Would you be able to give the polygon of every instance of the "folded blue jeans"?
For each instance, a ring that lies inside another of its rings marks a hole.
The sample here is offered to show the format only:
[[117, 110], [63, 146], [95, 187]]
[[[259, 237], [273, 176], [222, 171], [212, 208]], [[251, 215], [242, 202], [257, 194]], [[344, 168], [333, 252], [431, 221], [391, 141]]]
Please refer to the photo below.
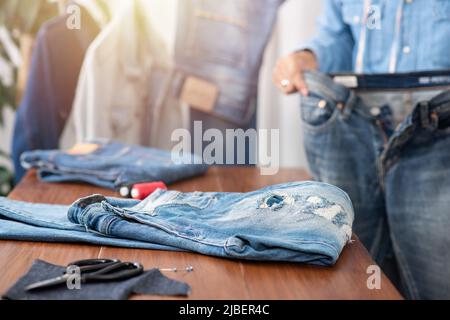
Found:
[[[34, 241], [65, 243], [86, 243], [109, 246], [148, 249], [173, 250], [176, 248], [139, 241], [102, 236], [92, 230], [88, 230], [83, 226], [70, 222], [67, 217], [70, 206], [64, 205], [40, 204], [18, 201], [0, 197], [0, 239], [7, 240]], [[129, 204], [136, 204], [136, 200], [124, 199], [121, 201], [130, 201]]]
[[96, 140], [89, 143], [98, 145], [98, 148], [91, 152], [84, 154], [73, 154], [67, 151], [55, 150], [40, 150], [24, 152], [21, 157], [21, 163], [24, 168], [37, 168], [39, 179], [48, 182], [61, 182], [74, 181], [85, 182], [111, 189], [116, 189], [122, 186], [144, 182], [162, 181], [168, 184], [173, 182], [205, 173], [209, 167], [194, 159], [192, 154], [180, 155], [174, 162], [170, 152], [153, 148], [130, 145], [112, 141], [102, 140]]
[[[299, 182], [270, 186], [250, 193], [196, 192], [186, 193], [158, 189], [143, 201], [105, 197], [101, 195], [94, 195], [80, 199], [70, 206], [60, 206], [45, 204], [33, 204], [0, 198], [0, 238], [45, 241], [80, 241], [119, 246], [188, 251], [227, 258], [266, 261], [287, 261], [329, 266], [335, 263], [345, 245], [352, 237], [353, 205], [346, 193], [334, 186], [316, 182]], [[11, 230], [4, 227], [15, 223], [15, 229]]]
[[[445, 91], [437, 80], [450, 78], [424, 74], [407, 77], [410, 84], [417, 83], [409, 88], [395, 89], [398, 78], [394, 75], [376, 76], [375, 86], [368, 85], [374, 81], [365, 81], [367, 86], [351, 89], [338, 83], [328, 76], [320, 73], [306, 73], [305, 78], [311, 94], [301, 98], [301, 112], [304, 131], [304, 141], [310, 169], [316, 180], [336, 185], [348, 193], [353, 202], [355, 210], [354, 230], [376, 260], [381, 266], [389, 253], [393, 252], [398, 265], [403, 286], [409, 298], [435, 299], [450, 298], [450, 237], [450, 166], [450, 91]], [[406, 107], [408, 97], [414, 100], [410, 108]], [[383, 89], [375, 88], [382, 83]]]

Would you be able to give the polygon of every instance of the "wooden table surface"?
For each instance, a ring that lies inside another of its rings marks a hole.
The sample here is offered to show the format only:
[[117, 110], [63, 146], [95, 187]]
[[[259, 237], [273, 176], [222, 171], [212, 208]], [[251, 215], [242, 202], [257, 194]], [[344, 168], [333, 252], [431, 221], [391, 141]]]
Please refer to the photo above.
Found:
[[[345, 247], [336, 265], [332, 267], [321, 267], [290, 263], [271, 263], [239, 261], [188, 253], [108, 247], [95, 245], [10, 241], [0, 240], [0, 292], [4, 292], [9, 287], [23, 274], [27, 271], [35, 259], [42, 259], [51, 263], [64, 265], [78, 259], [107, 257], [142, 262], [146, 268], [158, 267], [175, 267], [182, 268], [192, 264], [194, 272], [166, 272], [169, 277], [187, 282], [192, 286], [192, 293], [188, 299], [401, 299], [401, 296], [383, 273], [381, 280], [381, 289], [367, 289], [367, 280], [369, 276], [366, 272], [368, 266], [375, 264], [359, 240], [354, 236], [354, 242]], [[169, 189], [175, 189], [183, 191], [227, 191], [244, 192], [254, 190], [272, 184], [293, 181], [305, 180], [308, 176], [304, 171], [297, 169], [281, 169], [276, 176], [261, 176], [257, 168], [232, 167], [224, 168], [213, 167], [203, 176], [171, 185]], [[38, 182], [32, 170], [13, 191], [10, 195], [11, 199], [42, 203], [70, 204], [77, 198], [95, 193], [101, 193], [107, 195], [118, 195], [111, 191], [92, 186], [80, 184], [54, 184]], [[139, 299], [161, 299], [155, 296], [133, 296]]]

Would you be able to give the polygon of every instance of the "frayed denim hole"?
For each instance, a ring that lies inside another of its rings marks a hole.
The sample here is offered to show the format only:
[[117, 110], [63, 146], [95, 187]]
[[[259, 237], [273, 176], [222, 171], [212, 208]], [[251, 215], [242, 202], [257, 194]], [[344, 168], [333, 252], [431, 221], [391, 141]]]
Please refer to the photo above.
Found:
[[328, 220], [338, 227], [348, 224], [348, 219], [347, 215], [344, 210], [340, 205], [330, 201], [320, 196], [309, 196], [306, 200], [305, 212], [313, 214], [319, 216]]
[[343, 212], [338, 212], [340, 213], [336, 214], [332, 220], [332, 223], [338, 226], [339, 227], [343, 226], [344, 224], [348, 224], [347, 219], [347, 215]]
[[258, 205], [258, 209], [266, 209], [271, 208], [269, 209], [276, 210], [282, 208], [284, 204], [284, 201], [285, 197], [281, 195], [274, 194], [270, 194], [272, 195], [267, 196], [259, 201]]
[[320, 209], [325, 208], [329, 205], [327, 200], [322, 197], [318, 196], [309, 196], [303, 199], [302, 200], [303, 205], [304, 204], [302, 212], [304, 213], [316, 215], [316, 210]]

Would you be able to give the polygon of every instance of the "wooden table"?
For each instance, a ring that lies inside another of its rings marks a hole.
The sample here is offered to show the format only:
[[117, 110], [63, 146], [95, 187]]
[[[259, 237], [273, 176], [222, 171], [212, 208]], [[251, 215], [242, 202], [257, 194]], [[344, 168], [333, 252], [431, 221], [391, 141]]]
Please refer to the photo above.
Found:
[[[345, 247], [336, 265], [332, 267], [321, 267], [290, 263], [270, 263], [238, 261], [206, 256], [199, 254], [109, 247], [92, 245], [11, 241], [0, 241], [0, 292], [3, 292], [28, 270], [34, 259], [42, 259], [52, 263], [64, 265], [74, 260], [99, 257], [111, 257], [124, 260], [139, 261], [148, 269], [155, 266], [181, 268], [192, 264], [194, 272], [167, 273], [170, 277], [187, 282], [192, 286], [192, 293], [188, 299], [401, 299], [400, 295], [388, 279], [382, 274], [381, 289], [368, 290], [366, 283], [369, 276], [366, 272], [368, 266], [375, 264], [359, 240], [355, 237], [355, 241]], [[261, 176], [256, 168], [233, 167], [221, 168], [213, 167], [204, 176], [174, 184], [169, 188], [185, 191], [233, 191], [242, 192], [257, 189], [270, 184], [308, 179], [305, 171], [294, 169], [283, 169], [275, 176]], [[59, 204], [70, 204], [77, 198], [95, 193], [100, 193], [115, 196], [114, 192], [92, 186], [80, 184], [54, 184], [38, 182], [32, 170], [11, 193], [10, 198], [24, 201]], [[157, 299], [161, 297], [149, 296], [136, 296], [135, 298]]]

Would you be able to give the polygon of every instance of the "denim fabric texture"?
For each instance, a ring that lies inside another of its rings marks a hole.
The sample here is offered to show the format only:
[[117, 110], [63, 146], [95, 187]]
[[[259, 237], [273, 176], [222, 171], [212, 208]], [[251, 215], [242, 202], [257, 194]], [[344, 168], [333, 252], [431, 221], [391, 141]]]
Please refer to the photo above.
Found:
[[331, 265], [335, 263], [343, 247], [351, 238], [353, 211], [351, 201], [343, 191], [331, 185], [314, 182], [300, 182], [271, 186], [247, 193], [201, 192], [185, 193], [158, 189], [144, 200], [135, 205], [119, 200], [96, 195], [81, 199], [74, 203], [69, 210], [68, 216], [70, 221], [106, 236], [143, 241], [211, 255], [237, 259], [301, 262], [322, 265]]
[[335, 263], [346, 243], [352, 239], [353, 205], [346, 193], [334, 186], [317, 182], [299, 182], [271, 186], [248, 193], [202, 192], [183, 193], [178, 191], [157, 190], [143, 201], [105, 197], [101, 195], [94, 195], [79, 199], [70, 206], [27, 203], [0, 197], [0, 238], [7, 239], [46, 241], [85, 242], [108, 245], [152, 249], [188, 251], [227, 258], [267, 261], [287, 261], [329, 266]]
[[[310, 169], [316, 180], [336, 185], [348, 193], [353, 202], [355, 213], [354, 231], [369, 250], [377, 262], [382, 265], [388, 253], [393, 251], [398, 265], [403, 286], [408, 297], [428, 299], [450, 298], [450, 254], [447, 249], [450, 245], [450, 197], [450, 170], [448, 164], [450, 153], [450, 91], [445, 91], [436, 83], [438, 95], [432, 90], [434, 97], [417, 102], [396, 127], [394, 116], [396, 106], [387, 104], [375, 106], [366, 103], [371, 92], [350, 89], [334, 82], [332, 78], [320, 73], [307, 73], [305, 77], [310, 91], [309, 96], [301, 98], [301, 110], [304, 132], [304, 140]], [[386, 76], [384, 83], [393, 89], [397, 86], [396, 75]], [[419, 91], [424, 95], [430, 88], [422, 90], [415, 88], [414, 95]], [[384, 88], [385, 95], [391, 94]]]
[[[318, 21], [318, 32], [314, 38], [296, 49], [311, 49], [317, 56], [321, 72], [355, 72], [358, 47], [365, 47], [362, 59], [362, 73], [382, 73], [389, 72], [389, 66], [391, 62], [391, 49], [394, 44], [397, 61], [396, 72], [406, 72], [449, 69], [450, 65], [450, 22], [450, 0], [416, 0], [412, 1], [398, 0], [369, 0], [371, 8], [368, 21], [365, 17], [365, 0], [323, 0], [323, 12]], [[398, 9], [401, 5], [402, 12], [398, 38], [396, 36], [396, 24]], [[366, 33], [365, 37], [360, 37], [364, 28]]]
[[26, 152], [21, 156], [21, 163], [26, 168], [37, 168], [40, 179], [48, 182], [81, 181], [107, 188], [115, 189], [121, 186], [143, 182], [162, 181], [169, 184], [179, 180], [206, 173], [208, 165], [194, 164], [194, 156], [190, 154], [183, 155], [181, 160], [187, 160], [182, 164], [174, 163], [170, 152], [152, 148], [124, 144], [112, 141], [95, 140], [91, 142], [100, 146], [94, 151], [87, 154], [71, 154], [66, 151], [54, 150], [47, 151], [41, 150]]
[[[70, 206], [63, 205], [43, 204], [32, 203], [12, 200], [4, 197], [0, 197], [0, 239], [11, 240], [53, 242], [58, 242], [69, 243], [74, 242], [89, 243], [97, 245], [102, 245], [120, 247], [169, 250], [176, 250], [170, 247], [138, 241], [102, 236], [95, 232], [87, 229], [83, 226], [70, 222], [67, 217]], [[137, 204], [137, 200], [126, 199], [122, 199], [123, 202], [128, 202], [130, 206]]]
[[214, 84], [219, 88], [220, 93], [211, 115], [238, 125], [247, 126], [251, 120], [255, 111], [259, 70], [261, 65], [264, 51], [276, 20], [278, 8], [285, 0], [230, 0], [226, 1], [208, 0], [185, 0], [179, 2], [177, 24], [177, 32], [175, 54], [175, 65], [179, 75], [179, 80], [174, 82], [175, 91], [179, 91], [186, 77], [193, 76], [206, 80]]
[[14, 163], [16, 183], [22, 178], [25, 172], [20, 164], [20, 156], [25, 151], [41, 149], [54, 149], [58, 148], [59, 139], [71, 111], [80, 70], [87, 48], [99, 32], [100, 28], [96, 21], [91, 17], [88, 11], [81, 7], [81, 23], [83, 27], [78, 30], [69, 30], [66, 25], [69, 14], [57, 17], [45, 23], [39, 31], [33, 53], [30, 72], [21, 104], [17, 110], [12, 145], [12, 156]]

